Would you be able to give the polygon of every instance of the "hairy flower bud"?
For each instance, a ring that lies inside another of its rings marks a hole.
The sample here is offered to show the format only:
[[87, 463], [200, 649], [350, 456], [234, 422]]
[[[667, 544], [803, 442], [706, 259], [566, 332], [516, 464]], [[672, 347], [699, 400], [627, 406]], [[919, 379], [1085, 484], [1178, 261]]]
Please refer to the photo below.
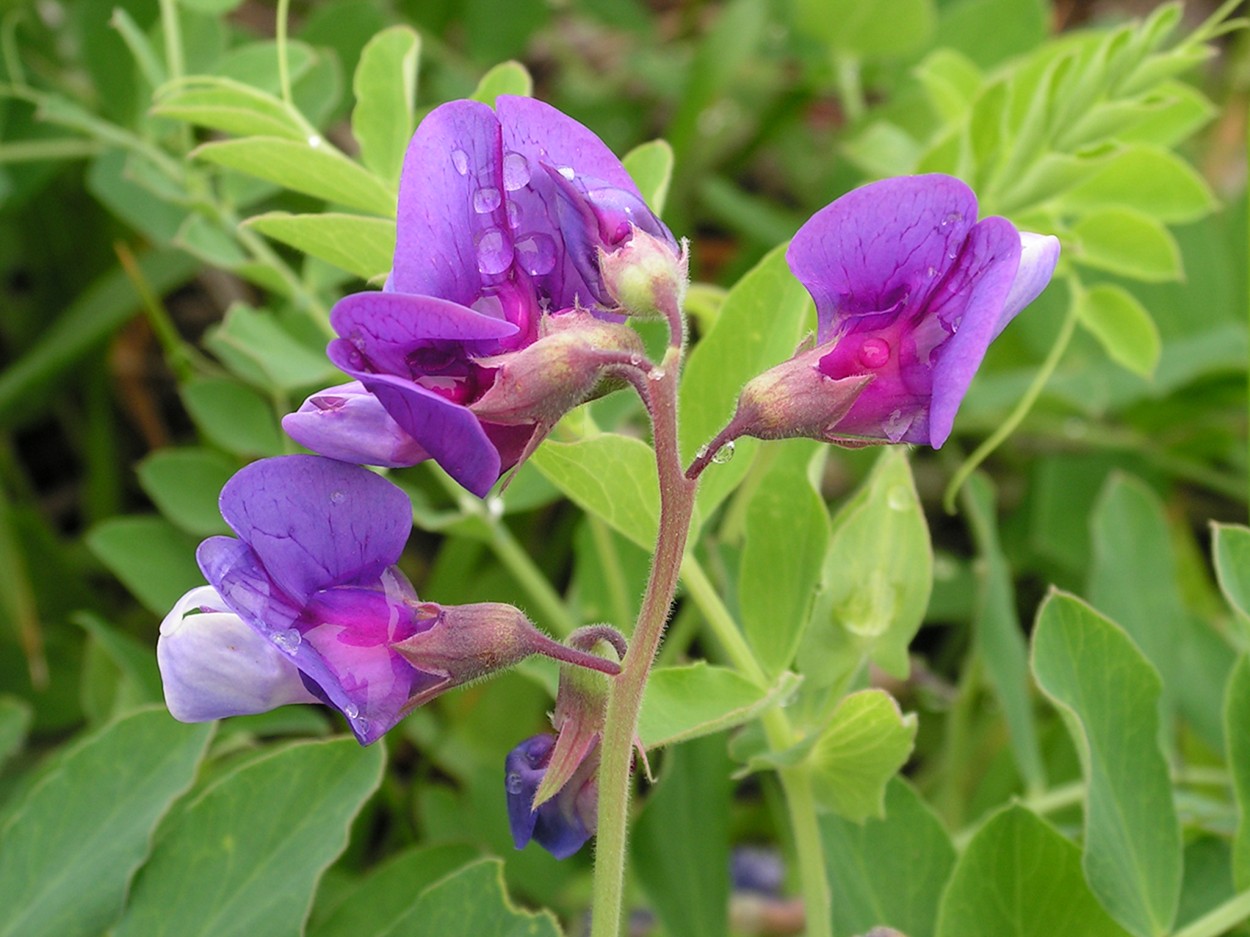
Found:
[[688, 281], [688, 258], [685, 249], [675, 250], [671, 241], [657, 237], [635, 226], [630, 241], [613, 250], [599, 249], [599, 265], [608, 297], [616, 303], [619, 311], [632, 316], [651, 318], [663, 317], [665, 308], [681, 308]]

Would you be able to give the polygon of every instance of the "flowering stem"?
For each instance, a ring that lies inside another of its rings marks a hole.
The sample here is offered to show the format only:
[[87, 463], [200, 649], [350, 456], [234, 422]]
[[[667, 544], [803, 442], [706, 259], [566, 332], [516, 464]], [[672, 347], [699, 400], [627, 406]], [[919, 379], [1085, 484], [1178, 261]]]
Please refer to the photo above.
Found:
[[659, 481], [661, 508], [655, 555], [642, 605], [621, 674], [613, 681], [607, 708], [599, 776], [599, 799], [591, 937], [619, 937], [622, 911], [632, 748], [645, 686], [667, 622], [682, 563], [697, 484], [682, 474], [677, 432], [676, 399], [681, 347], [673, 344], [662, 363], [658, 380], [652, 375], [649, 397]]

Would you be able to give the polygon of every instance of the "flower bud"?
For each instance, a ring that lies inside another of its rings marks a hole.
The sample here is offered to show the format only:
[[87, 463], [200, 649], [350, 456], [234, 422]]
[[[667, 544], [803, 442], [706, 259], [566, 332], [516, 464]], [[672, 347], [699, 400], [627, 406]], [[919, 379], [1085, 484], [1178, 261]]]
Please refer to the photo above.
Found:
[[429, 455], [388, 413], [379, 400], [357, 380], [317, 392], [308, 398], [296, 412], [286, 415], [282, 421], [283, 430], [297, 442], [318, 453], [344, 462], [391, 467], [411, 466], [428, 459]]
[[620, 247], [610, 250], [599, 248], [599, 265], [608, 297], [626, 314], [646, 318], [660, 318], [665, 316], [664, 309], [681, 308], [688, 281], [688, 259], [685, 249], [675, 250], [671, 242], [657, 237], [634, 226], [631, 238]]
[[475, 361], [479, 365], [496, 368], [492, 386], [468, 408], [482, 421], [507, 425], [538, 424], [544, 432], [565, 414], [590, 396], [613, 366], [635, 366], [645, 360], [645, 349], [638, 334], [624, 323], [603, 321], [586, 312], [574, 310], [543, 318], [543, 333], [535, 343], [512, 352]]
[[510, 826], [516, 849], [523, 849], [532, 839], [558, 859], [567, 858], [577, 852], [596, 830], [598, 795], [596, 775], [599, 761], [598, 750], [580, 765], [578, 772], [564, 785], [556, 798], [535, 809], [532, 805], [534, 794], [546, 775], [557, 740], [549, 733], [528, 738], [510, 752], [505, 763], [505, 786]]

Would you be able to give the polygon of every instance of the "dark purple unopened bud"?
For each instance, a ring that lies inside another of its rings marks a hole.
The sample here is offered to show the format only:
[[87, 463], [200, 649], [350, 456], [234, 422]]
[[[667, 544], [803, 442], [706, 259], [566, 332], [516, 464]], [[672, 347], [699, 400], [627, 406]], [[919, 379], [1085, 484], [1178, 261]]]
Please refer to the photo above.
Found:
[[532, 839], [558, 859], [567, 858], [577, 852], [595, 831], [598, 797], [596, 776], [599, 758], [597, 749], [593, 757], [583, 762], [578, 772], [561, 788], [556, 796], [535, 809], [532, 805], [535, 793], [542, 783], [556, 744], [555, 736], [544, 734], [527, 739], [510, 752], [505, 763], [505, 785], [511, 833], [517, 850], [524, 848]]
[[533, 344], [502, 355], [476, 359], [478, 365], [495, 368], [491, 387], [468, 408], [482, 421], [510, 425], [537, 424], [545, 432], [570, 410], [589, 398], [613, 368], [639, 367], [645, 359], [645, 349], [638, 334], [626, 324], [605, 321], [581, 310], [544, 317], [541, 336]]

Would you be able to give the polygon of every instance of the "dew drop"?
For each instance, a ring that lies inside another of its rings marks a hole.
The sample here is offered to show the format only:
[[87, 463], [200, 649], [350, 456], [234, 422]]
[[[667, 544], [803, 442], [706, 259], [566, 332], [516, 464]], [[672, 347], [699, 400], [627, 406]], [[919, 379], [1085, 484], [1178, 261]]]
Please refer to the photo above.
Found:
[[515, 152], [509, 152], [504, 155], [502, 163], [503, 184], [506, 191], [515, 191], [524, 187], [530, 182], [531, 174], [528, 160], [523, 154]]
[[731, 439], [718, 449], [712, 456], [711, 461], [716, 464], [725, 464], [731, 461], [734, 455], [735, 449], [735, 444]]
[[963, 217], [962, 213], [956, 212], [950, 212], [941, 223], [940, 227], [948, 227], [953, 224], [962, 221]]
[[307, 137], [307, 143], [310, 148], [319, 148], [324, 142], [323, 138], [320, 135], [314, 134]]
[[888, 490], [886, 496], [886, 503], [889, 508], [896, 511], [904, 511], [910, 506], [911, 500], [909, 493], [906, 487], [901, 485], [896, 485]]
[[356, 720], [359, 716], [359, 709], [354, 703], [348, 703], [343, 710], [345, 716], [351, 720]]
[[463, 149], [454, 149], [451, 153], [451, 158], [453, 166], [458, 174], [462, 176], [466, 175], [468, 171], [468, 155]]
[[894, 410], [883, 425], [886, 436], [892, 442], [896, 443], [900, 441], [909, 429], [913, 420], [912, 416], [904, 416], [901, 410]]
[[696, 459], [702, 460], [707, 456], [709, 447], [706, 445], [702, 445], [696, 450], [695, 455]]
[[926, 270], [926, 275], [928, 278], [932, 278], [936, 276], [937, 272], [937, 268], [933, 266], [929, 266]]
[[667, 374], [663, 368], [652, 368], [647, 375], [648, 379], [657, 382], [663, 380]]
[[345, 498], [343, 491], [335, 491], [330, 494], [330, 501], [335, 504], [339, 504], [343, 502]]
[[574, 170], [570, 167], [561, 167], [557, 170], [561, 176], [570, 181], [574, 180], [575, 174]]
[[272, 639], [275, 645], [281, 650], [289, 654], [294, 654], [298, 649], [302, 641], [302, 635], [297, 629], [291, 628], [276, 633], [272, 635]]
[[556, 257], [556, 248], [552, 237], [542, 233], [531, 233], [520, 237], [514, 245], [520, 264], [530, 275], [540, 276], [551, 272], [555, 265]]
[[520, 773], [516, 772], [509, 772], [506, 778], [506, 788], [508, 793], [512, 795], [517, 795], [521, 793], [524, 785], [523, 779]]
[[887, 340], [875, 337], [871, 337], [864, 340], [860, 347], [857, 358], [862, 366], [874, 370], [882, 367], [889, 361], [891, 348]]
[[498, 188], [487, 186], [478, 189], [473, 193], [472, 202], [474, 211], [479, 214], [487, 214], [497, 209], [502, 201], [501, 195]]
[[522, 211], [520, 206], [514, 200], [508, 199], [506, 207], [507, 217], [508, 223], [510, 228], [515, 229], [519, 226], [521, 219]]
[[505, 508], [505, 504], [503, 498], [497, 495], [492, 495], [486, 499], [485, 504], [486, 511], [489, 517], [496, 520], [502, 518]]
[[630, 365], [634, 367], [640, 367], [643, 361], [642, 355], [636, 354], [632, 354], [629, 359]]
[[477, 248], [477, 257], [478, 269], [482, 274], [491, 275], [497, 275], [505, 272], [512, 263], [512, 248], [505, 238], [502, 231], [496, 228], [490, 228], [483, 232], [478, 239]]
[[367, 734], [370, 728], [370, 724], [368, 720], [362, 717], [363, 718], [352, 719], [357, 729], [360, 734]]

